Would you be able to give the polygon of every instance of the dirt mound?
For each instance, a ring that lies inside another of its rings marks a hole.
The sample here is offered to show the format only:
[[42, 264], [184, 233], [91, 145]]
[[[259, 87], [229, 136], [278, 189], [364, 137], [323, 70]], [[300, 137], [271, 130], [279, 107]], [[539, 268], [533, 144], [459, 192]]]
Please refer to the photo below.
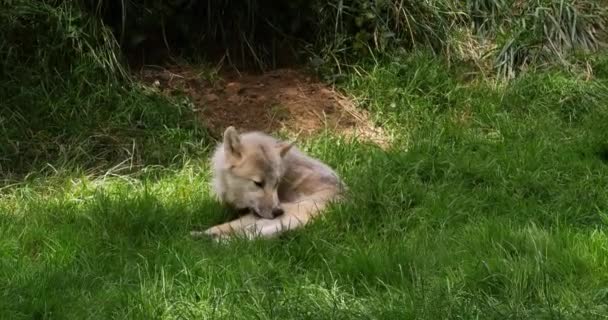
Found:
[[326, 129], [342, 134], [374, 142], [380, 145], [385, 145], [386, 139], [381, 129], [373, 126], [367, 113], [355, 107], [351, 101], [318, 80], [302, 71], [291, 69], [281, 69], [261, 74], [246, 74], [224, 73], [218, 79], [208, 80], [201, 77], [201, 73], [191, 67], [183, 66], [172, 66], [159, 69], [143, 68], [139, 76], [145, 84], [159, 88], [163, 93], [172, 94], [183, 92], [190, 96], [198, 111], [205, 126], [209, 128], [211, 133], [219, 137], [226, 127], [232, 125], [241, 130], [260, 130], [266, 132], [284, 131], [296, 135], [310, 135]]

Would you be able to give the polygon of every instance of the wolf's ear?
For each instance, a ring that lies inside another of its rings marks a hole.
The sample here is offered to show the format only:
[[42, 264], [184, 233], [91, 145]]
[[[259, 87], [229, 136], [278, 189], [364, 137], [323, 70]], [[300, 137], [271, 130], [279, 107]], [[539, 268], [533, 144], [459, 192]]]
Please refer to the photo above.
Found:
[[286, 142], [279, 142], [276, 147], [278, 150], [281, 157], [284, 157], [288, 152], [294, 145], [295, 142], [288, 143]]
[[241, 143], [239, 135], [235, 128], [233, 126], [229, 126], [224, 133], [223, 140], [224, 148], [226, 155], [236, 158], [241, 158]]

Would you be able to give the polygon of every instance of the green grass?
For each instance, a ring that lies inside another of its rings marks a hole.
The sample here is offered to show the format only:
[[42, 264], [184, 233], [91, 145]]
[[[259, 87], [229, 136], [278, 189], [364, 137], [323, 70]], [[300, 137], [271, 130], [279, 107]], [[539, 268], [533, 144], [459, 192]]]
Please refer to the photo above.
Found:
[[[239, 242], [223, 245], [189, 239], [188, 232], [224, 221], [229, 213], [209, 197], [208, 138], [199, 143], [196, 127], [180, 127], [178, 119], [142, 127], [140, 132], [154, 142], [156, 154], [142, 153], [141, 165], [127, 174], [86, 170], [91, 166], [78, 164], [91, 149], [83, 148], [82, 158], [55, 159], [55, 171], [35, 171], [4, 186], [0, 197], [0, 314], [6, 319], [175, 319], [179, 318], [238, 319], [603, 319], [608, 317], [608, 118], [608, 79], [601, 72], [591, 81], [559, 70], [523, 75], [508, 85], [464, 81], [440, 60], [417, 55], [371, 66], [342, 84], [345, 91], [352, 92], [398, 139], [388, 151], [359, 142], [340, 139], [329, 133], [303, 142], [300, 147], [335, 167], [350, 187], [349, 201], [331, 208], [324, 217], [308, 227], [271, 241]], [[173, 107], [165, 99], [146, 109], [145, 95], [133, 88], [116, 94], [126, 115], [146, 113], [150, 120], [159, 119], [153, 111]], [[91, 133], [87, 126], [75, 126], [74, 141]], [[198, 152], [176, 146], [196, 143]], [[115, 164], [128, 153], [111, 156]], [[80, 122], [95, 121], [80, 113]], [[107, 123], [130, 124], [110, 118]]]
[[167, 165], [183, 162], [205, 150], [208, 138], [205, 131], [193, 114], [193, 105], [184, 97], [164, 98], [146, 88], [131, 83], [112, 34], [101, 23], [83, 12], [75, 2], [62, 2], [17, 0], [12, 3], [0, 2], [0, 118], [0, 180], [8, 184], [36, 174], [69, 172], [75, 170], [90, 174], [134, 173], [153, 165]]

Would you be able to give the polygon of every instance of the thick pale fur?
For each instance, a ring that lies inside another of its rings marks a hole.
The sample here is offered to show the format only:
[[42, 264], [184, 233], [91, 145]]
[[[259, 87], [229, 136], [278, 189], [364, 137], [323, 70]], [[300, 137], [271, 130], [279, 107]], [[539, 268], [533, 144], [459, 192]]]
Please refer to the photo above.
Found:
[[210, 236], [218, 240], [240, 235], [250, 239], [259, 237], [270, 238], [287, 231], [303, 227], [324, 210], [329, 203], [341, 199], [344, 191], [344, 186], [337, 174], [329, 167], [320, 161], [305, 154], [292, 145], [260, 132], [237, 133], [233, 126], [225, 130], [223, 141], [216, 149], [211, 161], [213, 173], [212, 188], [218, 200], [239, 209], [249, 209], [250, 212], [235, 220], [212, 227], [203, 232], [193, 231], [192, 236]]

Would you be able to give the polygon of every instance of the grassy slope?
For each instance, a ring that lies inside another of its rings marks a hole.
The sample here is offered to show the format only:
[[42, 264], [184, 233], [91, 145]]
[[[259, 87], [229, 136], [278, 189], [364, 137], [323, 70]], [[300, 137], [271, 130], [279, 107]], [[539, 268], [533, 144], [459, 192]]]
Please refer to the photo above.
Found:
[[[390, 151], [325, 136], [305, 143], [303, 148], [337, 168], [351, 188], [351, 201], [333, 208], [324, 220], [274, 241], [238, 242], [225, 247], [189, 239], [188, 231], [224, 220], [226, 212], [208, 197], [206, 159], [181, 149], [159, 149], [161, 158], [176, 159], [163, 168], [147, 167], [133, 176], [88, 177], [69, 166], [59, 174], [35, 175], [24, 182], [4, 189], [0, 199], [0, 315], [9, 319], [205, 318], [280, 319], [415, 318], [569, 318], [592, 319], [608, 314], [608, 144], [608, 92], [604, 66], [598, 66], [600, 78], [589, 82], [557, 71], [524, 76], [505, 88], [457, 81], [439, 61], [417, 57], [379, 65], [363, 77], [353, 77], [345, 87], [357, 95], [398, 134], [398, 141]], [[169, 145], [173, 138], [149, 131]]]

